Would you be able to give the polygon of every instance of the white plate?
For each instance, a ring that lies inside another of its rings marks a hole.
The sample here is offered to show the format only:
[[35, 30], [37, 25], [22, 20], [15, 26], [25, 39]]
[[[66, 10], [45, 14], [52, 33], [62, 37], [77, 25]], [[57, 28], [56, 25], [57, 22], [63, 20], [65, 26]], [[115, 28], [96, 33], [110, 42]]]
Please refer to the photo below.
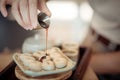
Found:
[[63, 54], [61, 55], [66, 56], [64, 57], [68, 60], [67, 65], [66, 67], [58, 69], [57, 67], [55, 70], [47, 71], [43, 70], [36, 72], [37, 71], [33, 71], [29, 69], [25, 66], [23, 64], [19, 58], [20, 55], [23, 55], [19, 53], [15, 53], [13, 56], [13, 59], [18, 66], [23, 72], [24, 73], [29, 76], [34, 77], [46, 75], [59, 73], [64, 72], [71, 70], [75, 68], [76, 62], [74, 62], [68, 58], [68, 57]]

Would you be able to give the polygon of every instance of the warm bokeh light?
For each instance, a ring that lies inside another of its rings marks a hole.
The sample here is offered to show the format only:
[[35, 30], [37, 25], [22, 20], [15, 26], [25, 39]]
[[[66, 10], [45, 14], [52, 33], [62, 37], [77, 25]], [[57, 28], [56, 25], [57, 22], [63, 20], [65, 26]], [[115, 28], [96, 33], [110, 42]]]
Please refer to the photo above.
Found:
[[73, 1], [49, 1], [47, 4], [52, 14], [52, 19], [66, 20], [72, 20], [76, 18], [78, 14], [77, 6], [75, 2]]
[[51, 19], [51, 24], [49, 30], [49, 39], [56, 43], [57, 44], [61, 43], [65, 41], [73, 41], [82, 42], [87, 33], [88, 26], [87, 28], [87, 26], [91, 16], [92, 16], [92, 12], [90, 6], [86, 3], [79, 3], [74, 0], [64, 0], [60, 1], [56, 0], [52, 0], [47, 3], [48, 7], [50, 10], [52, 14]]
[[93, 13], [93, 11], [89, 4], [86, 2], [85, 2], [80, 5], [80, 9], [79, 12], [80, 10], [80, 15], [81, 19], [87, 22], [91, 21]]

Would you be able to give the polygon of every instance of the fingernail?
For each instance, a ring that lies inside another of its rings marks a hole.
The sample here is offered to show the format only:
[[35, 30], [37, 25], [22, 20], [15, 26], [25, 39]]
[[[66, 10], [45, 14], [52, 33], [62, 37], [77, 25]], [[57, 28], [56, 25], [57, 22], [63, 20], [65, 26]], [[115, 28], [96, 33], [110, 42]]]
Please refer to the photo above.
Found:
[[25, 28], [25, 30], [30, 30], [27, 28]]
[[36, 25], [38, 24], [34, 23], [32, 24], [33, 28], [36, 28], [38, 26]]
[[38, 25], [34, 26], [34, 28], [38, 27], [36, 26]]
[[35, 27], [31, 26], [30, 25], [29, 30], [33, 30], [33, 28]]
[[32, 28], [28, 29], [31, 30], [32, 30]]
[[7, 17], [7, 13], [4, 13], [3, 16], [6, 17]]
[[29, 30], [29, 27], [24, 27], [25, 30]]

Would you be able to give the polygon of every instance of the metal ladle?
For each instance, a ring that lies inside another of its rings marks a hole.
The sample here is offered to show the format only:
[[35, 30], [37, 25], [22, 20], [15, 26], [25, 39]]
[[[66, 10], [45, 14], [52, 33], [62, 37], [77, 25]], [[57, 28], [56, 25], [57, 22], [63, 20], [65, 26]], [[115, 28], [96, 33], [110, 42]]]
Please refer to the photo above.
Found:
[[50, 17], [45, 14], [45, 13], [42, 12], [38, 14], [38, 23], [39, 23], [37, 27], [36, 29], [35, 27], [35, 30], [43, 28], [47, 29], [49, 27], [50, 23]]

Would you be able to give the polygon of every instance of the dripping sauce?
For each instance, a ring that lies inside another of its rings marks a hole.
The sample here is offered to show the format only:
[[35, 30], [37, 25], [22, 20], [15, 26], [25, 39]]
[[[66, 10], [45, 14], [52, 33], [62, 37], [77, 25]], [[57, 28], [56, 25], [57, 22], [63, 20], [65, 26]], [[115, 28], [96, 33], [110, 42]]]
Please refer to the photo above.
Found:
[[46, 30], [46, 54], [47, 54], [48, 42], [48, 28], [44, 29]]

